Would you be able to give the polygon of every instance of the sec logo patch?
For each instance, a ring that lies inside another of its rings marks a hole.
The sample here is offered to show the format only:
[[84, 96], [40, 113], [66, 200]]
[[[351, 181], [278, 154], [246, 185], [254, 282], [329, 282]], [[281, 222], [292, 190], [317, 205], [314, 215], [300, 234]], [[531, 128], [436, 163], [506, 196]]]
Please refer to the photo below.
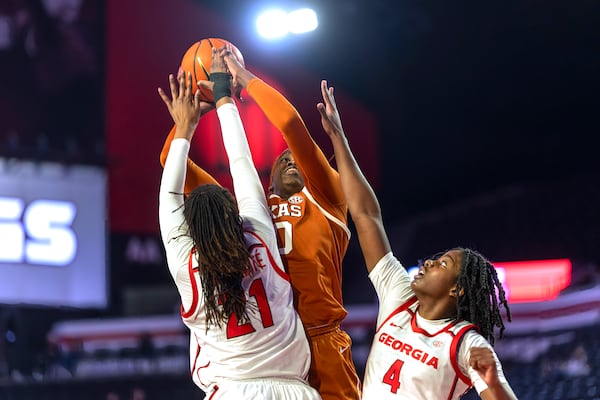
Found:
[[303, 198], [300, 196], [294, 195], [296, 196], [291, 196], [288, 200], [289, 203], [294, 204], [299, 204], [303, 202]]

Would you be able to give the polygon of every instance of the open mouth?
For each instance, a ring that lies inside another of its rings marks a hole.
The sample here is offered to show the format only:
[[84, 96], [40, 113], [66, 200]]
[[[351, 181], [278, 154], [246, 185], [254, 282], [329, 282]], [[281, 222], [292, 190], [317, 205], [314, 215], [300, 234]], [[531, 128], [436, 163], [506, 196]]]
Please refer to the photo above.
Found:
[[420, 268], [417, 273], [414, 277], [415, 280], [423, 278], [425, 274], [423, 269], [421, 268]]
[[284, 173], [285, 174], [298, 174], [299, 172], [297, 168], [293, 166], [291, 166], [287, 168], [283, 171]]

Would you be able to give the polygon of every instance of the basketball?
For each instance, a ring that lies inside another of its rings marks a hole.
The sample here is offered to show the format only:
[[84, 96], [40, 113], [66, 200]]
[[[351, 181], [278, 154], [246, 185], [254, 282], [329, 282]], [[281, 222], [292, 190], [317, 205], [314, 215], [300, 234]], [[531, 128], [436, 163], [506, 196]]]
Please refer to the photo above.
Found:
[[[180, 70], [186, 73], [191, 72], [192, 76], [192, 89], [194, 94], [198, 90], [197, 81], [207, 80], [209, 79], [212, 56], [212, 47], [220, 48], [230, 43], [232, 47], [232, 52], [241, 64], [244, 65], [243, 57], [238, 48], [226, 40], [218, 38], [205, 38], [193, 44], [185, 53], [181, 61]], [[214, 102], [213, 96], [211, 91], [200, 87], [201, 93], [200, 97], [201, 101]]]

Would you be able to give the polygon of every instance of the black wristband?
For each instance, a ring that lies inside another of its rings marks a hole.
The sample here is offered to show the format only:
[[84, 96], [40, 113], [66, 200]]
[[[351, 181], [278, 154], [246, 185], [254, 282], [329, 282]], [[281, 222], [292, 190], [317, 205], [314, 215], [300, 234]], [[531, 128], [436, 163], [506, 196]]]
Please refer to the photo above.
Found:
[[231, 77], [228, 73], [221, 72], [210, 73], [209, 80], [214, 83], [213, 91], [214, 101], [215, 103], [220, 99], [224, 97], [231, 97]]

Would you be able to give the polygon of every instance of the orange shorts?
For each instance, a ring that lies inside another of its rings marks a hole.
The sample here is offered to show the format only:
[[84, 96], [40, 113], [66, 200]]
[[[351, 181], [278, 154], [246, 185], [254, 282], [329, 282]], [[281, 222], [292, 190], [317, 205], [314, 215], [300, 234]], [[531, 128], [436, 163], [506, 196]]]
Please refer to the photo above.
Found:
[[311, 386], [318, 390], [323, 400], [359, 400], [361, 396], [361, 383], [354, 366], [351, 350], [352, 341], [349, 335], [340, 329], [339, 325], [308, 330], [307, 333], [311, 349], [311, 367], [309, 373], [309, 382]]

